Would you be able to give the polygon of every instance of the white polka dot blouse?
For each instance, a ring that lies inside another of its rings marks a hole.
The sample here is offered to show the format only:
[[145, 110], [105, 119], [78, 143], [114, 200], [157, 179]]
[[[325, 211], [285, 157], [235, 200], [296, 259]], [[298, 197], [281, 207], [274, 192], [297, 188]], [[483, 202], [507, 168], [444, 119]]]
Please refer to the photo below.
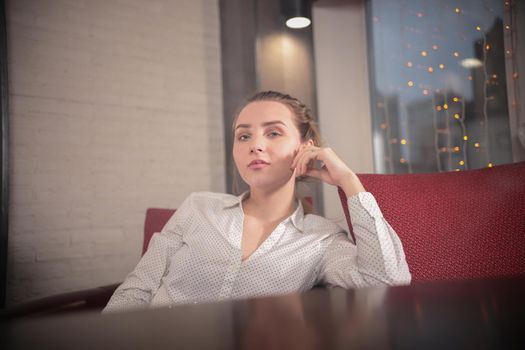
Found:
[[410, 283], [411, 277], [400, 240], [395, 232], [384, 218], [372, 194], [363, 191], [347, 199], [356, 241], [354, 245], [346, 232], [334, 223], [320, 216], [304, 213], [300, 201], [292, 215], [280, 223], [254, 253], [243, 261], [241, 255], [241, 243], [243, 220], [242, 200], [246, 193], [238, 197], [226, 194], [202, 192], [191, 194], [170, 219], [160, 233], [154, 233], [146, 252], [135, 268], [113, 294], [104, 312], [187, 303], [205, 302], [302, 292], [310, 289], [317, 284], [347, 288], [357, 288], [379, 284], [393, 285]]

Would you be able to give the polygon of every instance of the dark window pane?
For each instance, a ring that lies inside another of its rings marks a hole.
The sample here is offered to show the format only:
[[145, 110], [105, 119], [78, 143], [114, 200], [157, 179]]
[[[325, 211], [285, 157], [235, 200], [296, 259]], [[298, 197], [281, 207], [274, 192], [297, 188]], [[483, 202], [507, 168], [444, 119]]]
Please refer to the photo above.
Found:
[[472, 169], [512, 162], [505, 64], [504, 29], [504, 1], [490, 0], [452, 1], [448, 0], [372, 0], [367, 2], [367, 13], [369, 37], [369, 52], [372, 98], [374, 152], [376, 171], [380, 173], [413, 173]]

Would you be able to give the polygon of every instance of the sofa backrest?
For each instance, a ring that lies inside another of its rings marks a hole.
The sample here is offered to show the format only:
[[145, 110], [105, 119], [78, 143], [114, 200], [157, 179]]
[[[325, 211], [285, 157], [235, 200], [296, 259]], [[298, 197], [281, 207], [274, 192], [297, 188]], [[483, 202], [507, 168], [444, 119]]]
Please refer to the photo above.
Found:
[[161, 231], [171, 216], [175, 213], [176, 209], [156, 208], [148, 208], [146, 214], [144, 229], [144, 236], [142, 254], [143, 255], [147, 249], [150, 240], [153, 234]]
[[[362, 174], [358, 175], [366, 189], [374, 195], [385, 217], [398, 234], [403, 244], [414, 282], [437, 280], [469, 279], [524, 274], [525, 270], [525, 162], [522, 162], [482, 169], [453, 172], [422, 174]], [[350, 229], [351, 228], [345, 194], [339, 191]]]

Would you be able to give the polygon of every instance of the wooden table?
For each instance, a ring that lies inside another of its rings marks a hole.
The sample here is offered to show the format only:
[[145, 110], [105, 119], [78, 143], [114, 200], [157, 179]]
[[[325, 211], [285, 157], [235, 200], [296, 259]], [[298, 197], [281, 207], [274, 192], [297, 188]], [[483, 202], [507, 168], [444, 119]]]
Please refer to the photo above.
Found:
[[216, 303], [178, 306], [170, 308], [103, 315], [96, 313], [82, 313], [27, 320], [14, 320], [2, 323], [2, 348], [19, 349], [321, 349], [525, 349], [525, 276], [515, 278], [475, 281], [429, 283], [403, 287], [377, 287], [358, 290], [319, 289], [303, 294]]

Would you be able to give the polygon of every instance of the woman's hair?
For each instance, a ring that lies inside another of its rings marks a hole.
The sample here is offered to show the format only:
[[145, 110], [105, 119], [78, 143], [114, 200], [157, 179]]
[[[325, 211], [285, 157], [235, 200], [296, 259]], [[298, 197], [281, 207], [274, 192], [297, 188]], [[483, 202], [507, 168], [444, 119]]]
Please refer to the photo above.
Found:
[[[234, 119], [232, 126], [233, 134], [235, 134], [235, 126], [240, 113], [244, 107], [253, 102], [266, 101], [272, 101], [281, 103], [289, 108], [292, 112], [295, 118], [294, 119], [295, 124], [298, 129], [301, 136], [301, 141], [305, 142], [311, 139], [314, 145], [318, 147], [322, 146], [320, 135], [318, 128], [311, 111], [307, 106], [298, 99], [286, 94], [275, 91], [269, 90], [255, 93], [254, 95], [247, 99], [245, 103], [240, 107]], [[303, 198], [301, 198], [305, 214], [314, 212], [313, 207], [309, 201], [307, 201]], [[238, 179], [237, 169], [233, 171], [234, 177], [234, 190], [237, 186], [236, 182]], [[301, 181], [307, 178], [302, 176], [297, 178], [297, 181]]]
[[295, 116], [294, 121], [300, 133], [302, 142], [305, 142], [311, 139], [316, 147], [320, 147], [321, 143], [320, 134], [318, 130], [317, 124], [314, 119], [310, 109], [298, 99], [286, 94], [275, 91], [269, 90], [265, 91], [257, 92], [244, 103], [239, 110], [233, 122], [232, 128], [234, 128], [240, 112], [244, 107], [253, 102], [264, 101], [272, 101], [281, 103], [289, 108]]

